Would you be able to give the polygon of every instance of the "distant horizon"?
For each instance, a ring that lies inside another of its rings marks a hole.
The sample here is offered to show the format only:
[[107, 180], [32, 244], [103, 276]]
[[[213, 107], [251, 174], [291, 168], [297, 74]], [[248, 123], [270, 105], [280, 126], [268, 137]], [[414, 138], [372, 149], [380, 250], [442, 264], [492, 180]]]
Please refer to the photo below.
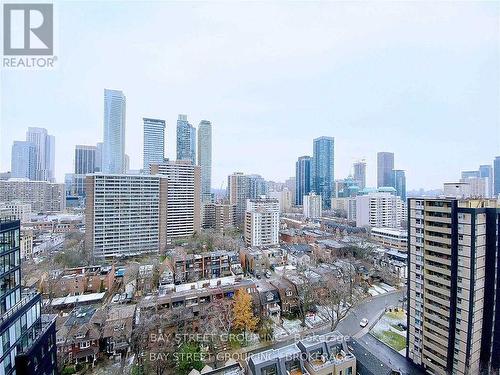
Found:
[[103, 94], [105, 87], [122, 91], [127, 98], [126, 149], [132, 171], [142, 168], [142, 118], [154, 118], [166, 120], [165, 157], [175, 161], [176, 115], [187, 114], [189, 122], [197, 128], [201, 120], [211, 121], [213, 134], [212, 189], [227, 185], [227, 176], [236, 171], [260, 175], [267, 180], [282, 182], [295, 175], [295, 163], [299, 156], [312, 155], [313, 139], [322, 136], [335, 137], [335, 180], [346, 178], [352, 171], [352, 164], [359, 159], [367, 160], [367, 186], [376, 186], [376, 152], [387, 151], [395, 153], [395, 168], [406, 170], [407, 190], [442, 189], [443, 183], [459, 181], [461, 171], [478, 169], [481, 164], [492, 165], [494, 157], [500, 155], [500, 118], [498, 108], [500, 100], [500, 5], [488, 3], [264, 3], [115, 3], [62, 2], [54, 4], [58, 20], [58, 66], [52, 71], [1, 70], [0, 171], [10, 171], [10, 154], [13, 141], [24, 140], [27, 127], [43, 127], [56, 138], [56, 180], [63, 183], [65, 173], [72, 173], [75, 145], [94, 145], [103, 140]]

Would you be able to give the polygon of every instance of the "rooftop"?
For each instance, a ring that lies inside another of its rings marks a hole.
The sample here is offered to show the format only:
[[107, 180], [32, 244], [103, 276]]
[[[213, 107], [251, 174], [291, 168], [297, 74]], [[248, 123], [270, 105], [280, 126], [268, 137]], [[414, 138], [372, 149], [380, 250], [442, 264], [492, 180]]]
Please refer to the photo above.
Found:
[[73, 296], [69, 296], [57, 298], [54, 298], [51, 303], [53, 307], [72, 304], [79, 303], [97, 302], [104, 298], [105, 292], [100, 293], [93, 293]]

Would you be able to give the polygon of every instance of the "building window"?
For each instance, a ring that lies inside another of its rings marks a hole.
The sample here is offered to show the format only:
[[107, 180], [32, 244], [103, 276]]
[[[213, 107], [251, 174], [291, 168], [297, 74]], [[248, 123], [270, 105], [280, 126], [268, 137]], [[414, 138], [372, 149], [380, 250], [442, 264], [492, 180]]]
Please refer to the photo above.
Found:
[[80, 349], [82, 349], [89, 348], [90, 346], [90, 341], [83, 341], [85, 342], [80, 342]]

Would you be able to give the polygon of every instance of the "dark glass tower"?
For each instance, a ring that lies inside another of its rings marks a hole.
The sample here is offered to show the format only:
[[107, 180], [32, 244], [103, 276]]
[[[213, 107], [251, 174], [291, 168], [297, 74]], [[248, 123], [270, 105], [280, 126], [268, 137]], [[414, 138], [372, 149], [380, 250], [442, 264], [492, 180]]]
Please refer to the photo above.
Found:
[[57, 369], [56, 354], [55, 321], [56, 315], [41, 315], [41, 295], [35, 291], [21, 291], [20, 246], [20, 220], [0, 220], [0, 257], [3, 267], [0, 267], [0, 334], [1, 338], [0, 359], [0, 373], [6, 375], [15, 374], [55, 374]]
[[334, 138], [325, 136], [314, 139], [313, 144], [312, 186], [314, 192], [322, 197], [322, 207], [326, 210], [330, 209], [331, 205], [331, 199], [333, 194], [334, 178]]
[[393, 180], [394, 158], [394, 153], [388, 152], [378, 152], [377, 155], [377, 188], [393, 186]]
[[308, 194], [311, 190], [311, 170], [312, 158], [309, 156], [301, 156], [296, 163], [296, 178], [295, 201], [295, 205], [300, 206], [303, 204], [303, 196]]

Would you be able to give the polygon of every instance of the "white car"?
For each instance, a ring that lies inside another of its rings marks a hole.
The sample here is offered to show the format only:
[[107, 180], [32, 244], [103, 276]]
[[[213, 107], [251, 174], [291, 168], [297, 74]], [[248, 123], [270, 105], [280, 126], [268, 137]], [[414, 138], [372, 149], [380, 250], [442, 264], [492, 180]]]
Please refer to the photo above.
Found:
[[368, 323], [368, 319], [364, 318], [360, 321], [360, 326], [362, 327], [366, 327]]

